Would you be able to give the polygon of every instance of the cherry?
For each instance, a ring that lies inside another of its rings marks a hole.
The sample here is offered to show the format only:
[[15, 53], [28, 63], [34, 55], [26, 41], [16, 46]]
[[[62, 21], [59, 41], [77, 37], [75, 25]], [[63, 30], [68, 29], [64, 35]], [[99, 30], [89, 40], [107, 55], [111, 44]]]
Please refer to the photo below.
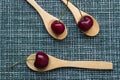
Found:
[[42, 52], [38, 52], [36, 55], [35, 62], [34, 61], [34, 66], [37, 68], [44, 68], [48, 65], [49, 59], [49, 58], [46, 54]]
[[62, 34], [64, 32], [65, 28], [64, 24], [61, 22], [57, 20], [56, 20], [51, 24], [51, 28], [54, 33], [58, 35]]
[[78, 23], [78, 27], [83, 31], [85, 31], [83, 32], [87, 31], [92, 27], [93, 23], [93, 19], [89, 16], [83, 16]]
[[[55, 20], [51, 25], [51, 28], [54, 33], [58, 35], [62, 34], [63, 33], [65, 29], [65, 25], [61, 22], [60, 21], [65, 14], [67, 10], [67, 8], [65, 8], [63, 13], [62, 14], [59, 18], [59, 20]], [[69, 6], [68, 5], [69, 0], [67, 0], [67, 4], [65, 5]]]

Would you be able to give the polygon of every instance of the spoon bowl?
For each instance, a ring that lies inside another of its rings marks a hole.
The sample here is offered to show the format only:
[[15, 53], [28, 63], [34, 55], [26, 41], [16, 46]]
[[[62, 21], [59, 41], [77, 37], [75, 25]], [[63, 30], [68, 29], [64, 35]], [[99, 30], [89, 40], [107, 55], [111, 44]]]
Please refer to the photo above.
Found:
[[65, 38], [66, 38], [67, 34], [67, 31], [66, 26], [64, 32], [62, 34], [58, 35], [57, 35], [52, 31], [51, 26], [51, 25], [54, 21], [59, 20], [59, 19], [53, 16], [41, 8], [41, 6], [37, 4], [35, 0], [27, 0], [28, 3], [32, 5], [39, 14], [41, 17], [43, 21], [47, 31], [52, 37], [56, 39], [61, 40]]
[[[93, 25], [88, 31], [82, 32], [88, 36], [96, 36], [99, 32], [100, 28], [99, 30], [99, 25], [96, 19], [87, 13], [83, 12], [85, 11], [80, 10], [76, 7], [69, 1], [67, 6], [73, 15], [77, 24], [78, 24], [78, 23], [80, 20], [82, 18], [82, 16], [85, 16], [90, 16], [93, 20]], [[65, 4], [67, 4], [67, 0], [60, 0]], [[83, 15], [81, 16], [81, 14], [82, 14]], [[80, 11], [81, 13], [80, 15], [80, 13]]]
[[52, 70], [58, 68], [67, 67], [82, 68], [92, 69], [101, 70], [109, 70], [113, 69], [113, 64], [111, 62], [97, 61], [72, 61], [62, 60], [49, 55], [48, 54], [49, 60], [49, 62], [47, 67], [40, 69], [39, 69], [34, 66], [35, 56], [37, 54], [30, 54], [32, 55], [28, 56], [26, 63], [27, 65], [31, 70], [40, 72]]

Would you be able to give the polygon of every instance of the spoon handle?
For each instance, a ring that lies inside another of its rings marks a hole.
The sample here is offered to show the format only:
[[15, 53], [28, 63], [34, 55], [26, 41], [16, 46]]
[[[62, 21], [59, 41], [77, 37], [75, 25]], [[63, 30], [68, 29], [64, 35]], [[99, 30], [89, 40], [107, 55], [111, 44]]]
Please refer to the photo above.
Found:
[[70, 67], [83, 68], [94, 69], [98, 69], [105, 70], [103, 69], [108, 70], [113, 69], [113, 64], [111, 62], [97, 61], [63, 61], [63, 66], [66, 67]]
[[[72, 13], [74, 17], [76, 22], [78, 23], [81, 17], [81, 15], [79, 9], [73, 5], [69, 0], [68, 2], [68, 7], [69, 9]], [[67, 4], [67, 0], [60, 0], [65, 4]], [[83, 15], [87, 14], [85, 13], [82, 11], [81, 10], [82, 15]]]
[[[52, 20], [51, 19], [55, 18], [53, 19], [57, 19], [57, 18], [51, 15], [43, 9], [42, 9], [40, 5], [39, 6], [35, 0], [27, 0], [27, 2], [33, 6], [42, 18], [44, 22], [45, 23], [49, 24], [48, 23]], [[46, 25], [46, 24], [45, 24], [45, 25]]]

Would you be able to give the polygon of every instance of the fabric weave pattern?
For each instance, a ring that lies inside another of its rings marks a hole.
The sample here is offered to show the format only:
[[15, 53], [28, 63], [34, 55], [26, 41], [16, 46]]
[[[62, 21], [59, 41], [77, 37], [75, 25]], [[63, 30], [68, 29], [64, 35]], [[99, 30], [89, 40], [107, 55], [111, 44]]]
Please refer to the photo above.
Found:
[[[120, 78], [120, 21], [120, 0], [70, 0], [77, 6], [84, 11], [96, 18], [100, 25], [100, 34], [95, 37], [88, 37], [83, 34], [78, 28], [76, 25], [75, 21], [70, 11], [68, 9], [62, 20], [65, 24], [68, 30], [68, 37], [61, 41], [58, 41], [51, 37], [47, 32], [44, 26], [42, 19], [32, 6], [28, 4], [26, 0], [0, 0], [0, 54], [0, 80], [119, 80]], [[114, 66], [114, 69], [110, 71], [109, 70], [105, 71], [83, 69], [71, 68], [63, 68], [57, 69], [50, 71], [41, 73], [35, 72], [31, 70], [27, 67], [25, 63], [20, 64], [18, 65], [12, 70], [9, 69], [9, 65], [10, 65], [20, 60], [25, 58], [32, 53], [35, 53], [39, 51], [42, 51], [48, 54], [56, 57], [61, 59], [70, 60], [87, 60], [106, 61], [113, 62]], [[60, 18], [59, 17], [66, 6], [59, 0], [36, 0], [41, 7], [48, 12], [56, 17]]]

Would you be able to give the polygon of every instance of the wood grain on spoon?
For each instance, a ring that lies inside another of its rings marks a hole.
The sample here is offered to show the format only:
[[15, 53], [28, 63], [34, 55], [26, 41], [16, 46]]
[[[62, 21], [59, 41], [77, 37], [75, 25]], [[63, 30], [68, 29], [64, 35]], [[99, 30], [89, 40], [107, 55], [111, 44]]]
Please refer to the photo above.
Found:
[[35, 0], [27, 0], [27, 2], [33, 6], [39, 14], [43, 20], [44, 24], [46, 28], [46, 29], [51, 36], [56, 39], [61, 40], [65, 38], [66, 38], [67, 34], [67, 30], [65, 26], [65, 31], [61, 34], [60, 35], [56, 35], [52, 30], [51, 27], [51, 23], [52, 25], [53, 21], [58, 20], [57, 18], [51, 15], [40, 7], [41, 6], [37, 4]]
[[[86, 15], [91, 17], [93, 20], [93, 25], [88, 31], [84, 32], [82, 33], [84, 33], [88, 36], [96, 36], [99, 32], [99, 25], [97, 21], [94, 19], [96, 18], [94, 18], [90, 15], [82, 11], [82, 10], [79, 11], [79, 9], [76, 7], [69, 1], [67, 6], [68, 6], [69, 9], [73, 15], [77, 24], [78, 24], [78, 23], [82, 17], [81, 16], [82, 13], [82, 16], [86, 16]], [[65, 4], [67, 4], [67, 0], [60, 0]], [[81, 15], [80, 12], [80, 11], [81, 11]]]
[[64, 67], [68, 67], [83, 68], [91, 69], [102, 70], [109, 70], [113, 69], [113, 64], [111, 62], [97, 61], [71, 61], [61, 60], [52, 56], [48, 55], [49, 59], [49, 62], [47, 67], [42, 69], [37, 69], [39, 68], [34, 67], [34, 60], [32, 59], [35, 59], [35, 55], [37, 54], [30, 54], [32, 55], [28, 56], [26, 63], [29, 68], [35, 71], [38, 71], [39, 72], [52, 70], [58, 68]]

